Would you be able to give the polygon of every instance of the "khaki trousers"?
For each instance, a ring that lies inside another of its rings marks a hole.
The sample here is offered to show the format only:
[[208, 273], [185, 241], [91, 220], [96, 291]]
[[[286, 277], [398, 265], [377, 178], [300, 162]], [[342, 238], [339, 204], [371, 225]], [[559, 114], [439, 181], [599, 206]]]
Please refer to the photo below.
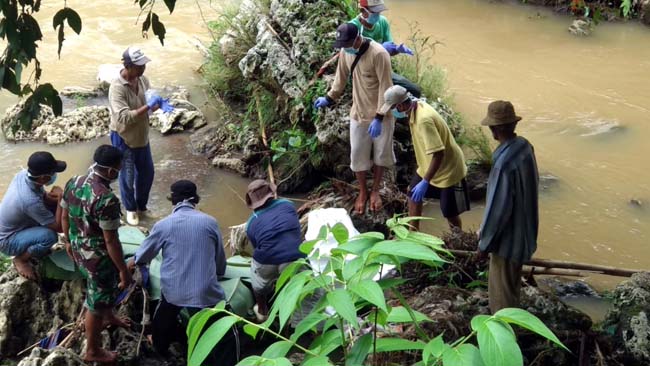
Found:
[[512, 262], [491, 252], [489, 265], [488, 284], [489, 306], [492, 314], [496, 313], [500, 309], [519, 306], [519, 300], [521, 284], [521, 279], [522, 265]]

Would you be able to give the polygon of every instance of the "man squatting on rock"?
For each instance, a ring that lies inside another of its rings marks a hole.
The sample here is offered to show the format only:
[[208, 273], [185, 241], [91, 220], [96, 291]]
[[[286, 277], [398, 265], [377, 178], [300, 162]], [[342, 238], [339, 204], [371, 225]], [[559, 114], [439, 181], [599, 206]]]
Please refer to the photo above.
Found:
[[58, 233], [62, 231], [61, 222], [62, 212], [59, 206], [63, 191], [59, 186], [53, 186], [50, 192], [45, 191], [44, 186], [53, 185], [57, 177], [57, 173], [63, 172], [66, 168], [66, 163], [55, 159], [49, 152], [38, 151], [30, 155], [27, 164], [28, 168], [20, 171], [12, 180], [0, 204], [0, 252], [8, 256], [14, 256], [13, 263], [18, 273], [25, 278], [35, 280], [36, 275], [30, 262], [30, 258], [41, 258], [48, 254], [51, 248], [58, 240]]
[[121, 210], [119, 200], [110, 187], [110, 183], [117, 179], [122, 164], [123, 154], [119, 149], [109, 145], [101, 145], [96, 150], [93, 157], [94, 163], [86, 175], [73, 177], [66, 184], [63, 198], [60, 205], [63, 210], [62, 226], [66, 239], [66, 251], [79, 267], [82, 274], [86, 279], [86, 296], [85, 333], [87, 341], [87, 347], [84, 360], [91, 362], [114, 362], [117, 357], [116, 353], [101, 348], [101, 330], [108, 324], [128, 328], [130, 324], [127, 320], [117, 318], [113, 312], [121, 289], [126, 289], [132, 282], [131, 274], [124, 261], [122, 248], [118, 235], [120, 224]]
[[352, 106], [350, 112], [350, 139], [351, 149], [350, 158], [351, 162], [350, 167], [354, 171], [361, 190], [355, 202], [355, 213], [364, 214], [368, 195], [366, 179], [367, 172], [374, 166], [374, 172], [372, 188], [370, 195], [370, 211], [377, 211], [383, 208], [379, 190], [385, 168], [393, 166], [395, 162], [393, 143], [394, 120], [391, 115], [383, 115], [380, 110], [384, 103], [384, 91], [392, 86], [390, 57], [387, 51], [378, 43], [362, 36], [359, 29], [353, 23], [346, 23], [338, 26], [334, 46], [341, 49], [334, 82], [327, 96], [319, 97], [314, 104], [314, 108], [322, 108], [332, 105], [344, 92], [348, 79], [352, 78]]
[[[169, 198], [173, 206], [172, 213], [154, 225], [149, 236], [145, 239], [128, 265], [132, 269], [137, 265], [149, 264], [161, 251], [163, 259], [161, 266], [161, 299], [154, 313], [152, 325], [152, 338], [155, 349], [162, 355], [168, 354], [168, 349], [172, 341], [178, 341], [182, 344], [188, 344], [185, 331], [178, 320], [178, 315], [184, 307], [191, 316], [206, 308], [210, 308], [227, 298], [217, 278], [224, 275], [226, 268], [226, 258], [221, 235], [217, 220], [195, 208], [200, 200], [196, 185], [188, 180], [179, 180], [171, 185]], [[238, 348], [235, 331], [231, 329], [215, 347], [204, 363], [207, 365], [234, 366], [238, 360]], [[214, 315], [205, 326], [206, 329], [224, 315]]]
[[502, 308], [519, 306], [522, 264], [532, 258], [537, 246], [538, 224], [538, 171], [533, 146], [524, 138], [516, 135], [515, 129], [521, 118], [515, 114], [514, 106], [508, 101], [496, 101], [489, 104], [487, 115], [480, 124], [490, 127], [493, 138], [500, 143], [492, 155], [493, 166], [489, 176], [486, 207], [479, 235], [479, 255], [484, 256], [490, 252], [488, 289], [490, 310], [494, 313]]
[[122, 59], [124, 68], [120, 71], [119, 75], [111, 84], [109, 88], [109, 107], [111, 118], [109, 126], [111, 143], [125, 154], [119, 179], [121, 198], [127, 212], [126, 220], [129, 225], [139, 225], [139, 214], [146, 212], [148, 200], [154, 177], [154, 166], [149, 141], [149, 113], [158, 109], [162, 103], [162, 97], [152, 92], [146, 98], [146, 93], [150, 86], [149, 80], [143, 74], [147, 64], [150, 60], [139, 48], [129, 47], [123, 52]]

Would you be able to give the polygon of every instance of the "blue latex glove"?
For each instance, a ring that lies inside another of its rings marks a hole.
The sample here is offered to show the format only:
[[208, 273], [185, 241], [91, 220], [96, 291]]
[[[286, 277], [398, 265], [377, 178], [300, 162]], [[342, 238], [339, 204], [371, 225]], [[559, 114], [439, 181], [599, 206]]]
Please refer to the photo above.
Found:
[[161, 110], [165, 113], [169, 113], [173, 111], [174, 109], [174, 108], [169, 102], [169, 98], [163, 99], [161, 97], [161, 102], [159, 106]]
[[314, 103], [314, 108], [323, 108], [329, 106], [330, 104], [329, 100], [325, 97], [319, 97]]
[[411, 191], [411, 198], [413, 202], [418, 203], [422, 202], [427, 191], [429, 186], [429, 184], [426, 180], [422, 179]]
[[373, 139], [378, 137], [381, 135], [382, 129], [382, 121], [377, 118], [374, 118], [371, 123], [368, 129], [368, 132]]
[[394, 42], [390, 41], [388, 42], [384, 42], [382, 45], [390, 55], [395, 55], [400, 52], [398, 52], [398, 48], [396, 44]]
[[403, 44], [400, 44], [400, 45], [396, 47], [397, 52], [400, 53], [411, 55], [411, 56], [414, 55], [413, 51], [409, 48]]
[[160, 107], [160, 106], [162, 103], [162, 97], [156, 94], [151, 94], [147, 99], [146, 103], [149, 108], [149, 109], [153, 109], [156, 106]]

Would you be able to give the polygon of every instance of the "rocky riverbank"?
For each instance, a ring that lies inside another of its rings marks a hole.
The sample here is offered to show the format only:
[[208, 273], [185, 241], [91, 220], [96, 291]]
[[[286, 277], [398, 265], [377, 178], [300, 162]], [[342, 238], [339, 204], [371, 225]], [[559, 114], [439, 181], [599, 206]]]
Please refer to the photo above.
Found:
[[[607, 1], [605, 0], [585, 1], [581, 0], [528, 0], [524, 1], [514, 0], [510, 2], [523, 3], [531, 5], [550, 7], [559, 13], [575, 15], [588, 24], [593, 21], [597, 23], [601, 21], [621, 21], [631, 19], [635, 19], [646, 25], [650, 26], [650, 0]], [[578, 35], [585, 35], [583, 26], [579, 26], [574, 33]]]

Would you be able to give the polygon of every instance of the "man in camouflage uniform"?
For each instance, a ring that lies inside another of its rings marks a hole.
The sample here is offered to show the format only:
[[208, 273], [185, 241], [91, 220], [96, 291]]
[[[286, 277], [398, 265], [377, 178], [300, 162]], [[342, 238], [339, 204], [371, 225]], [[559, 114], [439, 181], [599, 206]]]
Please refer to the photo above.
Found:
[[109, 145], [102, 145], [95, 150], [94, 163], [87, 175], [74, 177], [66, 184], [61, 205], [63, 209], [63, 228], [67, 241], [66, 249], [80, 267], [81, 272], [87, 280], [87, 291], [85, 305], [87, 309], [85, 323], [87, 341], [86, 362], [113, 362], [117, 355], [101, 348], [100, 332], [106, 323], [128, 328], [128, 323], [114, 315], [113, 310], [120, 289], [126, 288], [132, 280], [123, 258], [123, 254], [118, 235], [121, 214], [120, 203], [109, 184], [118, 178], [123, 155], [120, 150]]

